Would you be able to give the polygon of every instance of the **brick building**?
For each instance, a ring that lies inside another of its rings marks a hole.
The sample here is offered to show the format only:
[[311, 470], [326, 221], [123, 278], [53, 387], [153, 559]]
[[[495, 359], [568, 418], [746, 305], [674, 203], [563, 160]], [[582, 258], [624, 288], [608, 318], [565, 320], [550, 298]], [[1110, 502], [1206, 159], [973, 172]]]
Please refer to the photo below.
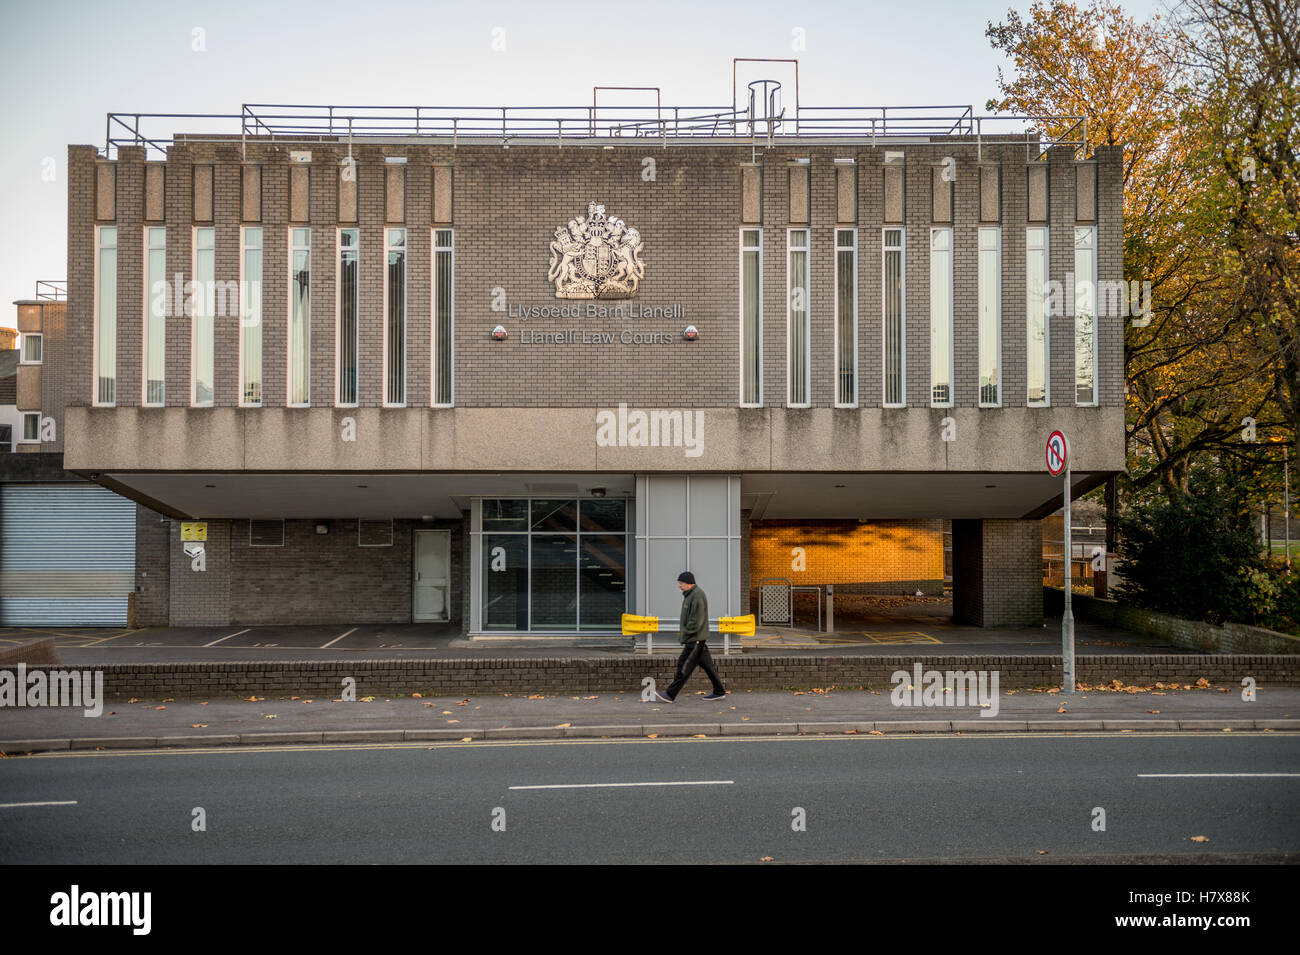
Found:
[[[111, 117], [106, 145], [69, 147], [66, 467], [172, 520], [140, 519], [137, 623], [220, 624], [452, 620], [470, 634], [611, 632], [621, 611], [675, 614], [677, 571], [692, 568], [718, 614], [746, 612], [759, 577], [909, 591], [942, 584], [944, 523], [951, 521], [954, 615], [979, 626], [1041, 620], [1041, 518], [1061, 505], [1061, 484], [1044, 471], [1043, 442], [1058, 427], [1071, 437], [1076, 496], [1124, 468], [1122, 320], [1101, 316], [1090, 283], [1122, 279], [1121, 150], [988, 130], [971, 112], [898, 121], [879, 111], [714, 111], [470, 111], [454, 117], [413, 110], [243, 109], [243, 125], [220, 134], [142, 131], [151, 119]], [[206, 540], [182, 540], [182, 522], [203, 522]]]

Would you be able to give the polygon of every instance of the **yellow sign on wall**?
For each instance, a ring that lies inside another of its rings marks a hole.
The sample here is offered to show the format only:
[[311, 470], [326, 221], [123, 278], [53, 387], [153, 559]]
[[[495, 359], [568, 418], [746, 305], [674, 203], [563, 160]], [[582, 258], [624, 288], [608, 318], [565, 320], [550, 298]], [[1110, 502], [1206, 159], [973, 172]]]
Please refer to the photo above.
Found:
[[181, 527], [181, 537], [182, 541], [206, 541], [207, 529], [207, 522], [182, 522]]

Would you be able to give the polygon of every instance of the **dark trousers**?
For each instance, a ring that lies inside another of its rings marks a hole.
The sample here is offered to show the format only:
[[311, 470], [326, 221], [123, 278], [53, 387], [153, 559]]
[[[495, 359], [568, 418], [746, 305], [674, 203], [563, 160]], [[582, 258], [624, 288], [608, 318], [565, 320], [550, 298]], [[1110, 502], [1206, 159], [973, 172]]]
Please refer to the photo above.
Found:
[[678, 659], [675, 678], [665, 692], [668, 697], [675, 699], [698, 664], [711, 682], [714, 693], [722, 695], [725, 691], [714, 666], [709, 649], [704, 640], [684, 644]]

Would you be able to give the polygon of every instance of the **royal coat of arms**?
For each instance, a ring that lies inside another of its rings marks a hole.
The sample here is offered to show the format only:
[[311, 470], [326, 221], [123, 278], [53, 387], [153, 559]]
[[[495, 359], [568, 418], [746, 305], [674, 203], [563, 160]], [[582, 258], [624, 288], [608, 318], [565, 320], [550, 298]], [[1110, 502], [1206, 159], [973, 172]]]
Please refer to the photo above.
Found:
[[634, 296], [645, 269], [640, 257], [643, 246], [638, 230], [628, 227], [621, 219], [607, 216], [603, 205], [591, 202], [586, 216], [578, 216], [555, 230], [554, 239], [550, 244], [552, 255], [548, 279], [555, 283], [557, 299], [620, 299]]

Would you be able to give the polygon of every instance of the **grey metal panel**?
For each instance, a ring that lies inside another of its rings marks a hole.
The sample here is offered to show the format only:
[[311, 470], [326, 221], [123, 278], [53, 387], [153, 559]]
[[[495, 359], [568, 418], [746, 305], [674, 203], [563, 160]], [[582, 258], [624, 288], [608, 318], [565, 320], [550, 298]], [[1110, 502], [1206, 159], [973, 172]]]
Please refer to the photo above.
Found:
[[665, 628], [675, 628], [675, 622], [680, 616], [682, 596], [676, 581], [677, 575], [687, 568], [687, 548], [685, 539], [651, 539], [647, 542], [648, 556], [646, 564], [647, 574], [648, 614], [662, 617]]
[[689, 477], [689, 532], [691, 537], [727, 537], [728, 521], [728, 480], [726, 476], [701, 475]]
[[97, 626], [121, 626], [127, 623], [127, 598], [133, 587], [135, 564], [135, 504], [95, 485], [56, 485], [5, 485], [0, 488], [0, 625]]
[[662, 476], [654, 475], [649, 478], [647, 509], [648, 535], [654, 537], [686, 535], [687, 491], [687, 480], [685, 476], [672, 475]]

